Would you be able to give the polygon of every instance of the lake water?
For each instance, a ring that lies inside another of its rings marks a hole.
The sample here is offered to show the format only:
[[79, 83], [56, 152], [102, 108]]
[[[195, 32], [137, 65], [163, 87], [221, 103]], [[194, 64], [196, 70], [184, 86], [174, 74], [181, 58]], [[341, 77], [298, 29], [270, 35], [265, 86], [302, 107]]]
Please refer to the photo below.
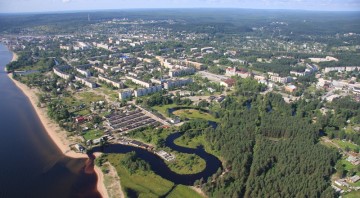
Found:
[[44, 197], [48, 198], [61, 197], [101, 197], [96, 188], [97, 178], [95, 172], [85, 173], [86, 159], [74, 159], [64, 156], [52, 141], [47, 134], [29, 101], [26, 97], [7, 76], [4, 70], [5, 65], [11, 60], [12, 55], [5, 46], [0, 44], [0, 154], [1, 158], [0, 165], [0, 197]]

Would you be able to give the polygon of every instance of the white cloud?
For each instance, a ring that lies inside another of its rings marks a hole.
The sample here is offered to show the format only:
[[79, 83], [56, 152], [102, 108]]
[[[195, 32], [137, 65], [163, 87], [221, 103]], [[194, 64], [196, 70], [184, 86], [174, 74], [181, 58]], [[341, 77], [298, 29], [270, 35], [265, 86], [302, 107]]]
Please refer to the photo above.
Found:
[[63, 3], [67, 3], [71, 1], [72, 0], [62, 0]]

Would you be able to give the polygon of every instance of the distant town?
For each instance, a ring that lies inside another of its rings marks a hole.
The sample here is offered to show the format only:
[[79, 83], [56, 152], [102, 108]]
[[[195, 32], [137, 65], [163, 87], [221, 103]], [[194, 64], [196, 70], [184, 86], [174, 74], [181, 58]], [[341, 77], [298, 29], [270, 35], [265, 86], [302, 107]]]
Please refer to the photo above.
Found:
[[[349, 40], [359, 42], [360, 34], [351, 32], [323, 35], [303, 34], [299, 40], [292, 39], [292, 33], [288, 32], [288, 22], [280, 20], [256, 24], [243, 34], [223, 33], [210, 33], [196, 29], [180, 29], [174, 28], [188, 25], [185, 19], [114, 18], [92, 22], [92, 17], [89, 13], [87, 20], [90, 24], [73, 33], [47, 34], [47, 26], [39, 26], [23, 28], [16, 34], [9, 32], [0, 36], [0, 41], [18, 55], [18, 60], [7, 65], [7, 71], [12, 72], [13, 78], [38, 91], [38, 106], [46, 110], [49, 117], [57, 122], [72, 138], [72, 143], [68, 147], [75, 151], [83, 153], [99, 145], [118, 144], [135, 146], [153, 153], [166, 161], [171, 170], [181, 174], [193, 174], [204, 169], [205, 164], [199, 156], [181, 153], [166, 146], [166, 135], [177, 132], [212, 130], [210, 125], [200, 129], [204, 125], [197, 120], [205, 120], [213, 123], [235, 125], [223, 120], [231, 115], [232, 105], [237, 102], [242, 105], [235, 106], [241, 113], [258, 106], [260, 112], [256, 124], [258, 134], [267, 133], [262, 131], [263, 122], [269, 122], [262, 114], [280, 111], [279, 116], [287, 120], [288, 112], [292, 111], [293, 116], [300, 116], [297, 121], [315, 125], [323, 133], [319, 139], [321, 146], [335, 149], [340, 155], [334, 172], [329, 180], [336, 195], [343, 195], [360, 190], [360, 162], [359, 145], [360, 121], [358, 105], [360, 101], [360, 80], [359, 43], [352, 44], [344, 43]], [[176, 140], [178, 144], [195, 148], [203, 144], [206, 151], [223, 160], [224, 169], [214, 176], [212, 181], [199, 181], [195, 185], [211, 195], [216, 192], [215, 187], [210, 187], [227, 175], [232, 178], [232, 168], [236, 167], [231, 160], [222, 158], [225, 152], [216, 145], [212, 135], [205, 135], [199, 132]], [[277, 136], [264, 135], [266, 141], [278, 142], [292, 139], [291, 135]], [[327, 44], [332, 38], [342, 44]], [[276, 164], [277, 157], [270, 158], [271, 164]], [[269, 99], [270, 102], [262, 104], [258, 101]], [[256, 152], [256, 147], [243, 151]], [[269, 130], [282, 131], [281, 129], [268, 127]], [[285, 101], [283, 105], [276, 104], [281, 100]]]

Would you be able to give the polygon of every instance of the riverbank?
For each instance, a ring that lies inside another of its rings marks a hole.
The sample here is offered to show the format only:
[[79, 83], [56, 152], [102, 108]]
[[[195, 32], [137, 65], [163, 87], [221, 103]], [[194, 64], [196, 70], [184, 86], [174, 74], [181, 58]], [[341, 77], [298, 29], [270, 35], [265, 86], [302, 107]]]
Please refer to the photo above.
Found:
[[48, 117], [45, 109], [43, 109], [37, 106], [38, 99], [37, 94], [41, 92], [36, 88], [31, 89], [24, 84], [21, 83], [13, 79], [11, 73], [8, 74], [9, 77], [22, 92], [26, 95], [33, 107], [43, 125], [47, 132], [50, 137], [57, 146], [66, 156], [74, 158], [87, 158], [89, 157], [85, 154], [81, 153], [77, 153], [74, 151], [70, 149], [70, 144], [74, 144], [66, 135], [67, 132], [60, 128], [59, 125], [50, 119]]
[[11, 62], [17, 61], [18, 59], [18, 55], [14, 52], [12, 52], [12, 56], [13, 54]]
[[[45, 130], [53, 141], [65, 156], [73, 158], [89, 158], [86, 154], [81, 153], [77, 153], [70, 149], [70, 145], [75, 143], [71, 140], [66, 135], [67, 132], [60, 128], [58, 124], [48, 118], [46, 110], [37, 106], [38, 99], [37, 94], [41, 92], [35, 88], [31, 89], [25, 85], [13, 79], [11, 73], [9, 73], [8, 76], [14, 83], [24, 94], [29, 100], [40, 120]], [[95, 172], [98, 178], [97, 185], [97, 189], [103, 198], [107, 198], [108, 196], [107, 191], [104, 185], [103, 180], [103, 175], [101, 171], [98, 167], [94, 166]], [[13, 60], [17, 60], [14, 57]]]
[[97, 185], [97, 189], [103, 198], [108, 198], [109, 196], [107, 190], [105, 186], [104, 179], [104, 175], [100, 168], [95, 165], [94, 164], [94, 169], [96, 174], [98, 178]]

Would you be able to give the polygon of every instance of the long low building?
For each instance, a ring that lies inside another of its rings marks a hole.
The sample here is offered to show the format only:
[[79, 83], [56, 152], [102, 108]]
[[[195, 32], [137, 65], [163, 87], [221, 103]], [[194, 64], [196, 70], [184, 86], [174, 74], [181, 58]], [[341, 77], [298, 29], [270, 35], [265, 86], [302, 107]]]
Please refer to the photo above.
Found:
[[135, 90], [134, 93], [135, 97], [139, 97], [151, 94], [156, 92], [160, 92], [162, 90], [162, 86], [160, 85], [156, 85], [158, 86], [153, 86], [148, 88], [144, 88]]
[[90, 88], [94, 88], [96, 87], [96, 83], [92, 82], [87, 79], [75, 76], [75, 80]]
[[140, 85], [144, 87], [148, 87], [147, 88], [151, 87], [152, 84], [138, 79], [128, 76], [125, 76], [126, 79], [130, 80], [134, 83]]
[[326, 73], [333, 71], [341, 72], [342, 71], [353, 71], [357, 69], [360, 70], [360, 66], [348, 66], [344, 67], [327, 67], [323, 70], [325, 74]]
[[187, 78], [189, 79], [184, 79], [170, 80], [164, 83], [164, 88], [166, 89], [170, 89], [183, 86], [193, 82], [193, 79], [191, 78]]
[[58, 76], [62, 78], [67, 80], [68, 79], [70, 78], [70, 74], [69, 74], [63, 71], [71, 70], [72, 68], [72, 67], [68, 65], [64, 65], [62, 66], [58, 66], [53, 68], [53, 72]]
[[191, 75], [195, 73], [196, 72], [195, 68], [189, 67], [185, 67], [185, 68], [170, 70], [169, 72], [169, 76], [172, 77], [176, 77], [180, 76]]
[[124, 87], [124, 83], [118, 81], [112, 80], [108, 78], [101, 75], [98, 76], [99, 81], [101, 81], [111, 85], [117, 88], [122, 88]]

